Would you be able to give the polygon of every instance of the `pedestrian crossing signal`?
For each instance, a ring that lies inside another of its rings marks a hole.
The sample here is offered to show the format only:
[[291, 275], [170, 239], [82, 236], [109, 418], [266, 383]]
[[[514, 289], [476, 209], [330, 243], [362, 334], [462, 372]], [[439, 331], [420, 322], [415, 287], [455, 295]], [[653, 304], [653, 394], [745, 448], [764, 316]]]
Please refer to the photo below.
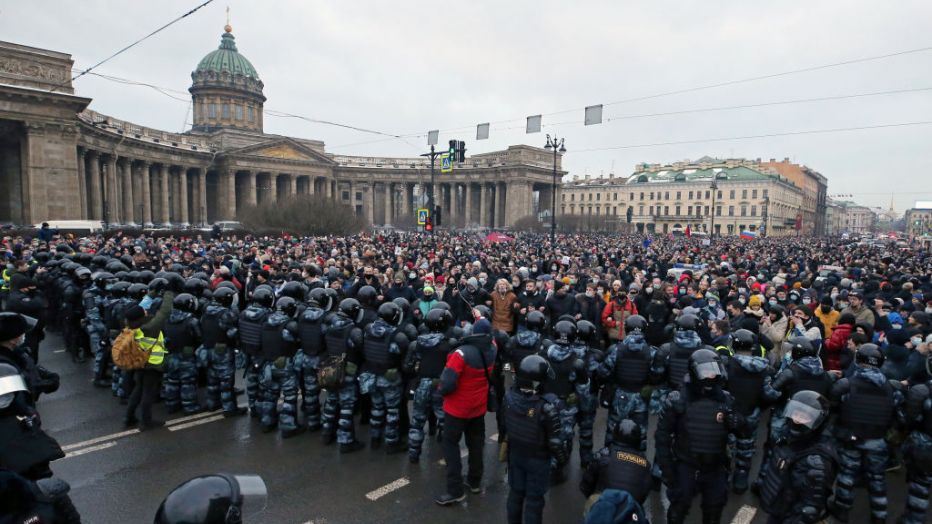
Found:
[[425, 224], [425, 231], [430, 232], [434, 231], [433, 230], [433, 225], [431, 217], [428, 217]]

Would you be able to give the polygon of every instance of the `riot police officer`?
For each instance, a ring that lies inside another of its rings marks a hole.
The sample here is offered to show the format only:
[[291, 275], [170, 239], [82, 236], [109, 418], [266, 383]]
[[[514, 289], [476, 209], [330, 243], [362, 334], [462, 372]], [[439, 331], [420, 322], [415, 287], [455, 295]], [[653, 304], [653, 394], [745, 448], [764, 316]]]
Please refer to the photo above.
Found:
[[628, 492], [642, 507], [653, 486], [651, 466], [641, 446], [645, 438], [641, 425], [630, 419], [623, 419], [614, 426], [611, 441], [597, 453], [593, 462], [589, 464], [580, 483], [580, 490], [589, 500], [587, 506], [595, 502], [604, 490], [612, 489]]
[[193, 414], [202, 411], [197, 398], [197, 362], [196, 351], [201, 342], [201, 331], [199, 321], [195, 315], [198, 310], [198, 302], [192, 294], [182, 293], [175, 297], [172, 303], [172, 311], [164, 327], [165, 345], [169, 353], [167, 370], [163, 382], [163, 398], [168, 412], [173, 413], [183, 408], [186, 414]]
[[[577, 331], [575, 324], [567, 320], [560, 320], [554, 327], [554, 340], [545, 344], [544, 358], [549, 362], [554, 374], [554, 378], [543, 383], [542, 393], [557, 396], [561, 421], [563, 425], [563, 439], [568, 452], [571, 452], [579, 406], [576, 391], [576, 384], [588, 384], [588, 375], [585, 368], [585, 362], [579, 358], [573, 347], [576, 341]], [[564, 465], [553, 460], [551, 478], [552, 485], [565, 481]]]
[[577, 331], [576, 342], [573, 347], [577, 352], [577, 357], [583, 361], [586, 373], [589, 378], [586, 382], [578, 381], [575, 388], [579, 406], [577, 420], [579, 427], [579, 452], [581, 468], [585, 468], [592, 459], [593, 449], [593, 428], [599, 402], [599, 391], [598, 382], [595, 378], [595, 372], [606, 354], [597, 347], [600, 342], [597, 327], [592, 323], [582, 319], [576, 323]]
[[[298, 393], [297, 374], [294, 363], [294, 357], [299, 347], [298, 327], [294, 317], [297, 312], [298, 303], [293, 297], [283, 296], [276, 301], [275, 311], [270, 314], [262, 325], [260, 358], [264, 363], [260, 379], [260, 398], [259, 407], [262, 432], [272, 432], [278, 425], [282, 438], [289, 438], [304, 432], [306, 427], [297, 425], [297, 397]], [[283, 399], [281, 410], [277, 409], [280, 394]]]
[[261, 358], [262, 326], [267, 318], [271, 313], [275, 298], [274, 293], [270, 286], [260, 285], [254, 290], [248, 307], [239, 315], [238, 330], [239, 341], [238, 348], [242, 355], [242, 364], [237, 363], [237, 367], [245, 368], [246, 393], [250, 415], [257, 419], [260, 415], [256, 404], [259, 400], [259, 383], [262, 367], [264, 363]]
[[307, 429], [312, 432], [321, 430], [320, 387], [318, 381], [318, 373], [321, 355], [325, 349], [324, 328], [336, 305], [336, 292], [330, 288], [316, 287], [309, 292], [307, 307], [298, 316], [297, 320], [301, 351], [295, 356], [295, 367], [299, 374], [303, 394], [301, 408], [305, 416]]
[[625, 321], [625, 338], [609, 348], [606, 357], [597, 370], [597, 374], [604, 379], [614, 392], [609, 409], [605, 441], [607, 446], [611, 444], [615, 430], [622, 420], [630, 419], [640, 427], [640, 451], [647, 451], [648, 406], [642, 392], [647, 385], [662, 378], [664, 373], [662, 358], [658, 358], [658, 350], [647, 343], [644, 334], [647, 328], [647, 320], [639, 315], [631, 315]]
[[447, 359], [453, 341], [445, 334], [453, 320], [450, 312], [442, 309], [430, 309], [423, 321], [428, 332], [420, 335], [410, 344], [404, 364], [406, 372], [416, 375], [416, 383], [411, 425], [409, 431], [409, 459], [411, 463], [419, 462], [424, 436], [424, 426], [429, 417], [429, 413], [433, 413], [436, 418], [438, 430], [442, 435], [443, 415], [443, 399], [438, 388], [439, 380]]
[[520, 330], [509, 340], [504, 352], [511, 369], [516, 370], [523, 359], [527, 356], [540, 353], [544, 339], [543, 332], [546, 326], [546, 317], [541, 311], [530, 311], [524, 319], [526, 330]]
[[81, 329], [81, 324], [85, 314], [83, 297], [84, 291], [88, 288], [91, 278], [90, 270], [82, 267], [75, 263], [70, 261], [62, 265], [65, 269], [65, 277], [59, 282], [62, 286], [60, 309], [61, 313], [63, 331], [66, 347], [72, 355], [75, 362], [82, 363], [86, 360], [86, 353], [88, 345], [85, 334]]
[[768, 445], [776, 439], [782, 430], [785, 419], [782, 415], [783, 406], [795, 393], [805, 390], [814, 391], [819, 394], [828, 397], [835, 380], [833, 375], [823, 369], [818, 353], [809, 340], [804, 337], [794, 337], [789, 340], [791, 360], [789, 364], [776, 373], [770, 388], [765, 388], [765, 394], [770, 401], [778, 401], [774, 408], [768, 440]]
[[326, 356], [321, 360], [319, 373], [320, 385], [326, 392], [325, 402], [322, 416], [322, 436], [325, 444], [332, 443], [335, 435], [340, 447], [340, 453], [350, 453], [361, 449], [365, 446], [356, 439], [353, 414], [357, 398], [357, 388], [356, 379], [362, 358], [363, 332], [358, 326], [363, 322], [363, 309], [357, 300], [349, 298], [341, 301], [337, 313], [329, 318], [324, 333]]
[[835, 477], [837, 459], [832, 442], [822, 434], [829, 415], [829, 401], [817, 392], [803, 390], [793, 395], [787, 403], [783, 413], [787, 430], [773, 448], [769, 456], [761, 466], [762, 484], [760, 490], [761, 508], [770, 515], [768, 524], [815, 523], [825, 516], [827, 503]]
[[234, 389], [235, 377], [235, 343], [238, 326], [238, 317], [232, 309], [233, 300], [237, 290], [219, 286], [214, 292], [200, 319], [202, 341], [199, 358], [207, 369], [207, 409], [212, 412], [222, 407], [224, 416], [231, 417], [245, 414], [245, 408], [238, 408]]
[[411, 340], [399, 329], [403, 316], [401, 308], [393, 302], [387, 302], [378, 307], [378, 319], [364, 329], [363, 348], [364, 359], [359, 377], [360, 393], [371, 395], [370, 434], [370, 444], [372, 448], [380, 447], [383, 436], [383, 427], [387, 454], [400, 453], [406, 449], [399, 433], [400, 406], [404, 385], [401, 375], [401, 365]]
[[192, 478], [178, 486], [170, 492], [159, 506], [154, 520], [154, 524], [240, 524], [250, 521], [265, 509], [267, 498], [267, 488], [262, 478], [256, 475], [239, 475], [213, 474]]
[[903, 395], [899, 388], [899, 383], [887, 379], [880, 369], [885, 357], [875, 344], [863, 344], [857, 351], [855, 358], [856, 368], [850, 377], [841, 379], [832, 387], [829, 398], [837, 405], [839, 414], [834, 430], [838, 445], [839, 464], [840, 468], [832, 506], [832, 515], [841, 522], [848, 522], [848, 514], [853, 502], [853, 491], [856, 478], [862, 468], [867, 478], [872, 524], [886, 522], [887, 511], [886, 484], [886, 468], [889, 457], [889, 449], [885, 438], [888, 430], [897, 419], [902, 420]]
[[728, 461], [728, 436], [740, 428], [743, 421], [735, 409], [733, 396], [724, 389], [725, 370], [719, 356], [712, 350], [702, 348], [696, 351], [689, 357], [687, 377], [679, 391], [671, 391], [665, 400], [656, 431], [656, 457], [670, 503], [666, 521], [671, 524], [681, 524], [685, 521], [692, 499], [697, 492], [702, 493], [703, 524], [719, 524], [727, 499]]
[[523, 359], [516, 370], [514, 384], [505, 394], [503, 409], [504, 413], [503, 436], [507, 442], [509, 495], [506, 502], [508, 524], [541, 523], [545, 501], [544, 497], [548, 489], [548, 476], [552, 462], [561, 469], [568, 460], [569, 454], [564, 444], [564, 434], [558, 405], [559, 401], [553, 394], [543, 393], [543, 384], [555, 379], [550, 362], [538, 355], [530, 355]]
[[[932, 483], [932, 379], [914, 386], [908, 392], [905, 411], [907, 425], [911, 430], [903, 446], [903, 453], [907, 470], [908, 491], [907, 508], [900, 520], [903, 524], [921, 524], [926, 522]], [[926, 363], [928, 374], [932, 377], [932, 358], [927, 358]]]
[[109, 333], [105, 321], [105, 306], [110, 299], [109, 289], [117, 279], [109, 272], [99, 272], [92, 275], [92, 285], [83, 292], [82, 297], [84, 314], [84, 327], [87, 334], [90, 348], [94, 355], [94, 379], [93, 384], [97, 387], [110, 387], [110, 383], [107, 379], [107, 373], [109, 366]]
[[735, 466], [732, 479], [732, 488], [736, 494], [744, 493], [748, 488], [749, 472], [754, 453], [758, 427], [765, 402], [765, 388], [769, 386], [774, 374], [774, 370], [762, 352], [755, 335], [749, 330], [739, 329], [732, 335], [732, 355], [726, 359], [727, 389], [735, 399], [735, 409], [744, 417], [745, 425], [736, 436], [735, 449]]
[[[124, 312], [130, 307], [136, 304], [135, 300], [128, 295], [129, 290], [132, 284], [125, 281], [117, 281], [110, 286], [110, 298], [104, 303], [104, 321], [111, 344], [125, 326]], [[125, 386], [125, 378], [123, 370], [115, 365], [111, 365], [111, 390], [114, 397], [124, 400], [128, 398], [129, 392]], [[113, 357], [108, 357], [111, 362]]]
[[673, 338], [671, 342], [664, 343], [659, 349], [660, 357], [665, 363], [665, 367], [667, 371], [666, 390], [659, 393], [661, 402], [665, 395], [680, 388], [688, 372], [689, 366], [689, 359], [693, 352], [701, 348], [714, 349], [703, 343], [698, 332], [700, 324], [699, 318], [691, 314], [684, 314], [675, 320]]

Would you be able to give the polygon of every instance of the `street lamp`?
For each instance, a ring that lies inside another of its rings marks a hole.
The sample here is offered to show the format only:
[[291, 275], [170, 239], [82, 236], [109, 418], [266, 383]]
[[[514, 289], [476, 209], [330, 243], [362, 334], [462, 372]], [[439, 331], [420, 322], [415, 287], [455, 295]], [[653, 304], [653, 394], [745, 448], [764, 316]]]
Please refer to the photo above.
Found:
[[549, 134], [546, 135], [547, 141], [545, 147], [547, 149], [553, 149], [553, 167], [552, 190], [551, 194], [552, 198], [551, 207], [551, 245], [555, 244], [555, 231], [556, 227], [555, 214], [555, 208], [557, 185], [557, 153], [565, 153], [564, 139], [559, 139], [555, 136], [551, 138]]
[[716, 176], [714, 173], [713, 176], [710, 187], [712, 194], [711, 221], [710, 238], [714, 238], [715, 234], [715, 227], [716, 205], [715, 207], [717, 189], [718, 189]]

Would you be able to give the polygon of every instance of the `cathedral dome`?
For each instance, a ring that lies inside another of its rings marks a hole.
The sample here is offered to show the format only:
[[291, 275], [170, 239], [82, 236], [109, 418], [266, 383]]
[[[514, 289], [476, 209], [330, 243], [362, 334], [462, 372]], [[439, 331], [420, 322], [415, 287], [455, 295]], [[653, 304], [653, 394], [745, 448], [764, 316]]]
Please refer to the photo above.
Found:
[[235, 38], [232, 33], [232, 28], [227, 24], [225, 31], [221, 37], [221, 43], [218, 49], [213, 51], [205, 56], [198, 64], [195, 72], [209, 72], [220, 73], [227, 72], [234, 75], [242, 75], [256, 80], [260, 79], [255, 69], [248, 59], [238, 52], [235, 42]]

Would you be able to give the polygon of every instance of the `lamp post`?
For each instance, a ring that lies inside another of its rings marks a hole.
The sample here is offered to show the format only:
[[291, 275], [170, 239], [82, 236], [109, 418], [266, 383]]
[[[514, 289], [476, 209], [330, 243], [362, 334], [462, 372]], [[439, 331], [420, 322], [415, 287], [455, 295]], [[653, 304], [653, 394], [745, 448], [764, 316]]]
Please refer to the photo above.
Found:
[[710, 186], [712, 193], [711, 221], [710, 238], [714, 238], [715, 234], [715, 227], [716, 205], [715, 206], [717, 189], [718, 189], [716, 177], [714, 174]]
[[558, 139], [555, 134], [552, 138], [548, 133], [545, 148], [553, 150], [553, 167], [552, 190], [551, 194], [552, 198], [551, 207], [551, 245], [555, 244], [555, 232], [556, 228], [555, 211], [557, 184], [557, 154], [566, 152], [564, 145], [564, 139]]

